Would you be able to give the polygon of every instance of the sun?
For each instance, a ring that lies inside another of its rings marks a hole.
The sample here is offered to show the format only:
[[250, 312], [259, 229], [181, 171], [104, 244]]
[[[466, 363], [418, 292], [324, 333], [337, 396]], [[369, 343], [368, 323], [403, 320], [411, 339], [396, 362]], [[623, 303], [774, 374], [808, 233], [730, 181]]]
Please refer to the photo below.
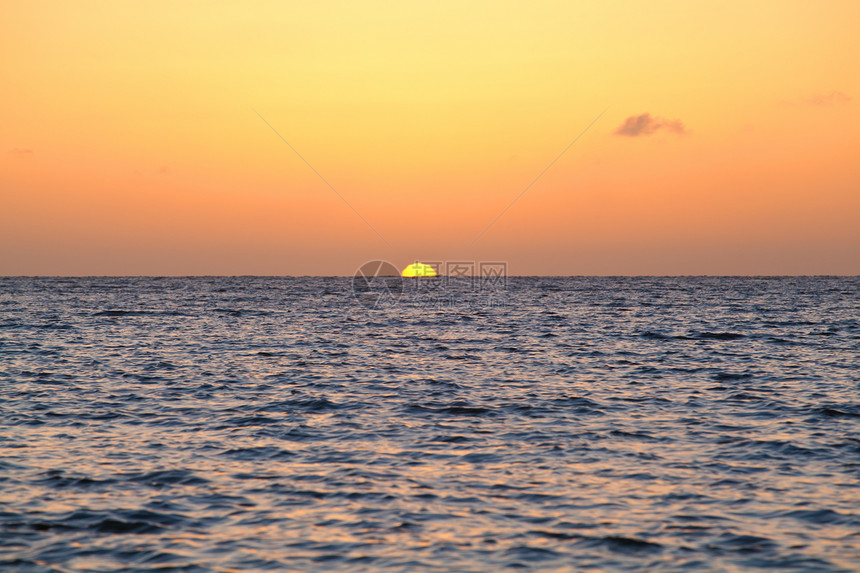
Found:
[[436, 269], [430, 265], [418, 262], [416, 262], [406, 267], [402, 272], [402, 277], [407, 277], [411, 278], [420, 277], [436, 277], [437, 273]]

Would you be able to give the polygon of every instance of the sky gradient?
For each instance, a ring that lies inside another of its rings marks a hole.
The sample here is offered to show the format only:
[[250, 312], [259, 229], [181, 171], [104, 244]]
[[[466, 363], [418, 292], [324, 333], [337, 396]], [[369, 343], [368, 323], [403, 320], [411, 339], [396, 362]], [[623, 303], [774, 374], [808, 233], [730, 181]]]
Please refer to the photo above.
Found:
[[[349, 275], [366, 260], [382, 258], [402, 267], [416, 260], [507, 260], [511, 275], [860, 274], [860, 75], [858, 71], [860, 2], [757, 2], [428, 2], [57, 2], [0, 0], [0, 275]], [[605, 109], [604, 115], [476, 242], [475, 238]], [[387, 244], [323, 182], [314, 169], [383, 236]], [[301, 154], [312, 170], [260, 117]]]

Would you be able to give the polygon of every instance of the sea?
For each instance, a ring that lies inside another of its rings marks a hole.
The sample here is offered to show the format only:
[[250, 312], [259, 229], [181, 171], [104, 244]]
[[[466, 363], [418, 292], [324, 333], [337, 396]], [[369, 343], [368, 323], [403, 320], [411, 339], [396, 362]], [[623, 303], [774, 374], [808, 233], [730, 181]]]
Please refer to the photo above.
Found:
[[469, 277], [377, 281], [369, 286], [351, 277], [184, 277], [24, 278], [0, 278], [0, 570], [18, 572], [146, 571], [398, 571], [860, 571], [860, 277], [504, 277], [488, 282]]

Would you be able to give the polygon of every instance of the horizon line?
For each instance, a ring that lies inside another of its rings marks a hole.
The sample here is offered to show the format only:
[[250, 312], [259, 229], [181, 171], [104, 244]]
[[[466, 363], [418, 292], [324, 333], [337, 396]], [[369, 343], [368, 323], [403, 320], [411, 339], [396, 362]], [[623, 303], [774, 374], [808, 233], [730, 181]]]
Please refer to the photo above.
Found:
[[[506, 274], [506, 278], [813, 278], [818, 277], [825, 278], [829, 277], [838, 278], [860, 278], [860, 274], [836, 274], [829, 273], [825, 274], [578, 274], [556, 275], [530, 274]], [[352, 278], [356, 275], [285, 274], [281, 275], [231, 274], [194, 274], [188, 275], [174, 274], [138, 274], [96, 275], [34, 274], [10, 275], [0, 274], [0, 279], [29, 278], [75, 278], [79, 279], [88, 278]], [[479, 278], [483, 275], [470, 275], [460, 276], [439, 274], [435, 277], [413, 277], [417, 278]]]

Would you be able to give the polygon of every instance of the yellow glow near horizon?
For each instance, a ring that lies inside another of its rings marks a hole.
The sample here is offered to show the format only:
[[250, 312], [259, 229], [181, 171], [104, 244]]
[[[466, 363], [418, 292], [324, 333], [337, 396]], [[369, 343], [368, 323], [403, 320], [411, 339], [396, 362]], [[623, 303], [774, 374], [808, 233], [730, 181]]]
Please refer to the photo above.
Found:
[[436, 270], [432, 265], [416, 262], [405, 267], [401, 273], [402, 277], [413, 278], [430, 278], [438, 276]]
[[[0, 274], [349, 274], [361, 261], [377, 258], [408, 261], [417, 251], [437, 260], [507, 260], [512, 274], [776, 274], [860, 273], [860, 77], [856, 72], [858, 2], [738, 1], [704, 5], [674, 0], [662, 2], [562, 3], [552, 1], [328, 2], [48, 2], [0, 3], [0, 79], [4, 100], [0, 119]], [[472, 240], [608, 105], [609, 111], [477, 243]], [[256, 116], [255, 109], [390, 243], [390, 249]], [[654, 122], [635, 137], [615, 134], [627, 120], [648, 113]]]

